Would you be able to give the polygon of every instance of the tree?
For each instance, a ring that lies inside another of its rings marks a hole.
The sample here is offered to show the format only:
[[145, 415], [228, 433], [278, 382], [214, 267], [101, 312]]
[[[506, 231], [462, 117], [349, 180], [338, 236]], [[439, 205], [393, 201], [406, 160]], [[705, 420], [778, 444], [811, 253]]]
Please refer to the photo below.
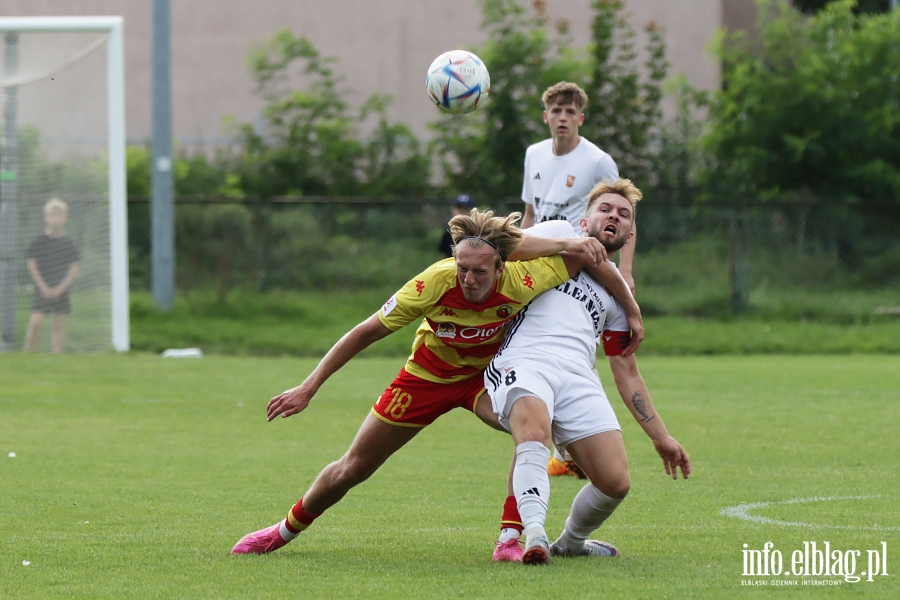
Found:
[[[427, 156], [408, 125], [389, 123], [385, 114], [391, 97], [378, 93], [369, 97], [355, 113], [345, 99], [346, 91], [340, 88], [341, 79], [334, 70], [335, 58], [322, 56], [308, 39], [284, 29], [251, 50], [249, 61], [257, 92], [264, 102], [262, 125], [242, 124], [238, 128], [242, 151], [238, 166], [242, 187], [248, 196], [266, 198], [278, 195], [324, 195], [328, 196], [406, 194], [428, 187], [421, 174], [429, 162]], [[362, 140], [365, 131], [368, 141]]]
[[621, 175], [646, 185], [656, 181], [658, 151], [653, 148], [653, 141], [659, 137], [662, 118], [660, 103], [662, 96], [661, 85], [667, 74], [669, 64], [666, 58], [664, 37], [658, 25], [651, 21], [646, 27], [649, 38], [646, 50], [646, 77], [642, 80], [636, 64], [635, 34], [625, 19], [622, 0], [594, 0], [595, 15], [592, 24], [592, 41], [591, 48], [592, 70], [587, 90], [591, 102], [586, 112], [584, 134], [614, 158]]
[[[854, 10], [858, 13], [882, 13], [891, 10], [891, 0], [858, 0], [857, 6]], [[821, 10], [827, 5], [834, 0], [793, 0], [793, 5], [803, 12], [809, 14], [815, 13]]]
[[653, 156], [656, 162], [653, 191], [655, 201], [684, 206], [692, 204], [700, 192], [696, 179], [697, 170], [703, 167], [707, 158], [700, 145], [703, 126], [700, 115], [708, 109], [709, 100], [707, 91], [694, 89], [684, 75], [680, 74], [668, 80], [664, 86], [664, 92], [675, 100], [675, 116], [660, 128], [658, 153]]
[[[355, 114], [344, 98], [345, 92], [339, 88], [341, 80], [332, 67], [337, 59], [322, 56], [308, 39], [283, 30], [253, 49], [249, 61], [257, 93], [265, 102], [262, 127], [245, 124], [238, 127], [241, 151], [234, 168], [244, 195], [257, 200], [252, 204], [254, 245], [261, 289], [265, 289], [269, 242], [270, 199], [280, 195], [346, 196], [351, 195], [421, 195], [428, 187], [428, 155], [407, 125], [389, 123], [386, 116], [390, 96], [373, 94]], [[362, 140], [364, 131], [371, 134], [367, 142]]]
[[458, 117], [445, 116], [432, 125], [435, 132], [434, 147], [440, 160], [447, 190], [454, 193], [471, 191], [478, 202], [503, 200], [519, 196], [525, 150], [531, 144], [547, 136], [541, 119], [542, 109], [540, 98], [545, 89], [562, 78], [584, 84], [587, 73], [584, 58], [568, 46], [567, 23], [557, 23], [552, 31], [544, 11], [545, 5], [541, 0], [534, 1], [530, 11], [518, 0], [481, 0], [483, 15], [482, 27], [487, 30], [489, 41], [476, 51], [491, 71], [491, 91], [488, 102], [475, 113]]
[[660, 132], [660, 83], [665, 78], [668, 66], [662, 33], [655, 24], [648, 25], [647, 76], [642, 78], [635, 63], [637, 56], [633, 40], [634, 36], [622, 13], [623, 8], [621, 0], [594, 0], [596, 14], [593, 24], [593, 43], [587, 48], [572, 48], [568, 34], [569, 24], [564, 21], [553, 23], [546, 17], [544, 0], [533, 0], [530, 11], [518, 0], [482, 0], [483, 28], [487, 30], [489, 41], [477, 51], [490, 69], [492, 83], [489, 102], [474, 114], [461, 117], [446, 117], [435, 124], [435, 146], [440, 157], [447, 186], [451, 191], [470, 191], [485, 194], [489, 200], [519, 197], [524, 152], [529, 145], [547, 137], [540, 98], [545, 89], [562, 80], [577, 83], [587, 91], [590, 99], [583, 131], [586, 137], [611, 154], [619, 166], [620, 173], [641, 182], [653, 181], [657, 164], [654, 143]]
[[743, 38], [720, 39], [717, 48], [723, 67], [723, 83], [711, 106], [709, 129], [703, 143], [716, 162], [705, 174], [705, 182], [711, 190], [729, 190], [729, 195], [763, 200], [791, 195], [900, 202], [900, 109], [898, 105], [898, 77], [900, 73], [900, 12], [883, 15], [854, 15], [852, 0], [834, 1], [815, 16], [805, 17], [783, 0], [765, 0], [761, 3], [759, 37], [752, 48]]

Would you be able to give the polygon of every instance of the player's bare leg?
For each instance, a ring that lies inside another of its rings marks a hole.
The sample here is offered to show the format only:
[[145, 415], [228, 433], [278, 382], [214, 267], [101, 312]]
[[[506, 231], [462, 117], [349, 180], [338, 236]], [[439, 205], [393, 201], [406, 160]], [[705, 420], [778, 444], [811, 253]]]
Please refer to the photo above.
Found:
[[52, 340], [52, 352], [56, 354], [61, 353], [64, 345], [65, 337], [65, 327], [66, 315], [55, 315], [53, 321]]
[[365, 419], [347, 452], [337, 461], [324, 468], [304, 496], [304, 507], [312, 513], [321, 513], [339, 501], [351, 489], [367, 479], [394, 453], [413, 438], [421, 429], [417, 427], [402, 427], [385, 423], [370, 413]]
[[482, 391], [475, 401], [474, 412], [484, 423], [493, 428], [504, 433], [509, 433], [500, 423], [498, 417], [494, 412], [490, 399], [485, 391]]
[[383, 422], [370, 413], [365, 419], [347, 452], [337, 461], [327, 466], [317, 477], [307, 492], [291, 510], [286, 519], [262, 530], [244, 536], [232, 550], [232, 554], [267, 553], [282, 547], [295, 538], [328, 508], [340, 501], [348, 491], [371, 476], [387, 459], [415, 436], [421, 428], [401, 427]]
[[32, 312], [26, 333], [24, 345], [24, 351], [29, 352], [33, 350], [37, 344], [39, 332], [44, 318], [43, 312]]
[[554, 555], [575, 556], [620, 556], [618, 549], [608, 543], [587, 539], [590, 534], [601, 526], [627, 495], [630, 489], [630, 477], [624, 443], [620, 431], [607, 431], [569, 444], [566, 448], [582, 468], [590, 481], [576, 496], [564, 530], [551, 549]]

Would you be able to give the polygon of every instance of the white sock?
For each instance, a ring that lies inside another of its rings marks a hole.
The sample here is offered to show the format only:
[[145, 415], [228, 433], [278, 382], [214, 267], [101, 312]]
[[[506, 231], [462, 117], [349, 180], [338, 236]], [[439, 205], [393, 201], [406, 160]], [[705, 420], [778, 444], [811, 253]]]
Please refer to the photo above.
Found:
[[513, 528], [503, 528], [500, 535], [499, 540], [500, 543], [505, 543], [517, 539], [521, 536], [521, 532], [517, 529]]
[[591, 533], [598, 529], [615, 510], [623, 499], [615, 499], [607, 496], [588, 482], [575, 497], [570, 514], [566, 520], [565, 528], [557, 543], [565, 546], [571, 550], [577, 550], [583, 546], [585, 541]]
[[516, 497], [517, 505], [523, 523], [526, 540], [538, 535], [545, 535], [544, 530], [550, 495], [550, 484], [546, 466], [550, 456], [550, 450], [540, 442], [532, 441], [519, 444], [516, 448], [516, 459], [513, 477], [513, 489]]
[[286, 519], [281, 522], [279, 528], [279, 532], [281, 536], [285, 541], [289, 542], [296, 538], [300, 533], [294, 533], [289, 530], [286, 525]]

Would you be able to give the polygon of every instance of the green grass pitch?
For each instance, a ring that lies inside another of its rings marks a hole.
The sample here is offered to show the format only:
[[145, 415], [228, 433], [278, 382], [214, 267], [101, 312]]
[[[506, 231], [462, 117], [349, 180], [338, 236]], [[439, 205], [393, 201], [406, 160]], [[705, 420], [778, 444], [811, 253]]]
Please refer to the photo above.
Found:
[[[304, 414], [266, 424], [264, 408], [269, 397], [300, 382], [316, 363], [312, 360], [211, 357], [196, 361], [133, 354], [84, 356], [5, 355], [0, 363], [0, 598], [627, 598], [838, 597], [900, 598], [900, 360], [886, 355], [808, 356], [648, 357], [639, 360], [654, 400], [669, 429], [691, 454], [695, 472], [688, 481], [667, 479], [651, 445], [607, 383], [624, 431], [632, 470], [632, 494], [597, 536], [616, 544], [624, 552], [621, 560], [556, 559], [547, 569], [491, 563], [513, 442], [461, 410], [441, 418], [285, 549], [268, 556], [230, 556], [230, 548], [243, 534], [280, 520], [322, 467], [342, 454], [373, 401], [400, 368], [402, 359], [358, 359], [333, 378]], [[861, 554], [856, 572], [866, 570], [866, 551], [887, 548], [887, 575], [850, 584], [839, 577], [744, 577], [742, 546], [759, 551], [770, 541], [790, 568], [791, 553], [810, 541]], [[547, 532], [558, 533], [580, 481], [555, 477]], [[723, 509], [747, 505], [750, 521], [722, 514]], [[803, 579], [841, 581], [841, 586], [800, 586]], [[775, 580], [796, 581], [789, 590]], [[601, 363], [603, 382], [611, 378]]]

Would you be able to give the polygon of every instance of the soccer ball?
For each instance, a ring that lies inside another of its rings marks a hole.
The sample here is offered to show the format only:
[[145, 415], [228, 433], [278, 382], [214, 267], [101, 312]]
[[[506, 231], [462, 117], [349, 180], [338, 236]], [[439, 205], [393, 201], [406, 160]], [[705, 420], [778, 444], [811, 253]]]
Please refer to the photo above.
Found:
[[434, 103], [443, 111], [453, 114], [464, 114], [472, 112], [478, 107], [481, 100], [490, 93], [490, 77], [484, 62], [473, 53], [463, 50], [454, 50], [445, 53], [436, 58], [428, 69], [426, 79], [427, 93]]

